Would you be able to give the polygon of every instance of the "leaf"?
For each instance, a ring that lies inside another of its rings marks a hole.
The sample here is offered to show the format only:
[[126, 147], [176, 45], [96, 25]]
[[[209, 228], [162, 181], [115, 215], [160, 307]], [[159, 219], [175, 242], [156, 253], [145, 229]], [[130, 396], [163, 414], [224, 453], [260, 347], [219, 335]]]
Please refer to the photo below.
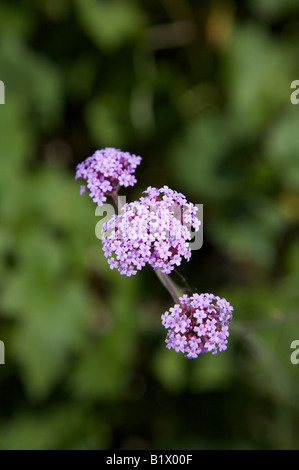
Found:
[[101, 423], [95, 430], [88, 416], [83, 409], [68, 403], [53, 405], [47, 409], [36, 411], [22, 411], [8, 421], [2, 423], [0, 434], [0, 448], [3, 450], [60, 450], [95, 448], [105, 448], [107, 444], [109, 434], [107, 425]]
[[121, 0], [76, 0], [76, 6], [78, 18], [83, 28], [99, 49], [110, 50], [115, 50], [128, 40], [136, 35], [140, 31], [143, 26], [143, 16], [136, 2], [128, 2]]
[[279, 0], [250, 0], [249, 3], [250, 7], [261, 17], [268, 20], [273, 21], [277, 20], [287, 14], [291, 14], [295, 12], [298, 5], [297, 0], [285, 0], [283, 3]]
[[227, 197], [233, 190], [233, 181], [228, 164], [226, 170], [222, 171], [225, 167], [233, 147], [230, 123], [220, 112], [214, 111], [209, 111], [187, 123], [183, 133], [176, 137], [172, 143], [168, 158], [171, 165], [172, 171], [187, 191], [192, 191], [196, 194], [213, 199], [222, 199]]
[[227, 60], [224, 70], [227, 82], [228, 101], [229, 106], [236, 117], [242, 123], [248, 135], [252, 135], [259, 130], [263, 129], [265, 125], [272, 122], [274, 116], [280, 114], [282, 106], [289, 102], [289, 86], [294, 77], [294, 55], [295, 51], [282, 41], [278, 42], [263, 29], [254, 23], [250, 23], [246, 25], [236, 27], [233, 35], [231, 44], [227, 52]]
[[286, 189], [298, 191], [299, 187], [299, 160], [298, 156], [299, 136], [298, 132], [299, 120], [299, 115], [297, 107], [290, 105], [289, 109], [278, 118], [275, 124], [271, 127], [265, 140], [264, 151], [267, 159], [273, 167], [281, 182]]
[[62, 107], [62, 91], [59, 71], [49, 59], [28, 48], [18, 37], [10, 34], [6, 34], [2, 36], [0, 44], [0, 58], [4, 72], [1, 78], [6, 85], [6, 102], [17, 99], [24, 108], [24, 116], [28, 119], [30, 118], [37, 127], [45, 129], [52, 125], [59, 118]]

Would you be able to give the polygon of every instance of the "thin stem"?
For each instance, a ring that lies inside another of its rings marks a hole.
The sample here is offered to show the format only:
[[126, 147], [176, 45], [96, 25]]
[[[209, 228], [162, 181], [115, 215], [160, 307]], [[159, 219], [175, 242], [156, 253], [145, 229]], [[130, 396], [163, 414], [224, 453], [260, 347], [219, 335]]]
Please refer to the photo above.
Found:
[[172, 297], [175, 302], [179, 304], [179, 296], [177, 292], [177, 289], [175, 285], [168, 275], [160, 271], [162, 270], [159, 269], [155, 271], [155, 272], [157, 276], [161, 282], [168, 291]]
[[119, 210], [121, 209], [122, 205], [118, 196], [118, 190], [116, 189], [112, 191], [111, 194], [117, 208]]

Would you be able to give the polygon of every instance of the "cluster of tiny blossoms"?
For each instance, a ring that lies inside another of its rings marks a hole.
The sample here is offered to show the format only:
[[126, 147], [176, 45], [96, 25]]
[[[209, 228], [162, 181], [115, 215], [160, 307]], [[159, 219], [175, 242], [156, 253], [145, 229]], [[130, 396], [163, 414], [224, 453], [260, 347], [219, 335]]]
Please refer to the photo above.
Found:
[[114, 215], [107, 223], [103, 225], [102, 236], [103, 250], [111, 269], [116, 268], [122, 274], [129, 276], [136, 274], [147, 263], [155, 270], [159, 269], [164, 273], [169, 274], [175, 267], [180, 265], [183, 258], [190, 260], [191, 252], [188, 241], [192, 238], [191, 231], [197, 232], [201, 223], [196, 216], [197, 208], [193, 203], [188, 203], [184, 195], [165, 186], [159, 189], [150, 187], [143, 193], [147, 194], [138, 200], [124, 205], [118, 215]]
[[133, 173], [141, 161], [141, 157], [110, 147], [100, 150], [96, 150], [93, 155], [77, 165], [75, 178], [82, 178], [86, 180], [86, 186], [81, 184], [80, 194], [87, 192], [96, 204], [101, 205], [106, 201], [106, 194], [114, 191], [120, 186], [128, 187], [132, 186], [136, 183], [136, 179]]
[[[150, 187], [143, 193], [147, 194], [134, 202], [125, 204], [116, 215], [103, 225], [102, 234], [103, 250], [111, 269], [116, 268], [122, 274], [129, 276], [133, 275], [148, 263], [154, 270], [160, 270], [164, 276], [170, 273], [175, 267], [180, 265], [183, 258], [189, 260], [191, 256], [190, 242], [193, 232], [198, 231], [201, 223], [196, 216], [197, 208], [194, 204], [187, 202], [185, 196], [165, 186], [160, 189]], [[184, 295], [179, 298], [177, 303], [161, 316], [162, 324], [167, 330], [166, 347], [182, 353], [190, 359], [207, 352], [214, 354], [227, 348], [228, 326], [232, 318], [233, 308], [226, 299], [210, 294], [194, 294], [190, 297]], [[110, 147], [97, 151], [76, 167], [76, 178], [86, 179], [86, 185], [81, 185], [80, 194], [87, 193], [97, 205], [102, 205], [110, 194], [116, 195], [118, 187], [133, 186], [136, 182], [134, 171], [141, 161], [141, 157]]]
[[214, 354], [227, 348], [227, 337], [229, 336], [228, 325], [232, 318], [233, 308], [227, 300], [211, 294], [199, 294], [195, 293], [190, 297], [184, 295], [179, 298], [179, 302], [162, 315], [162, 324], [168, 331], [166, 339], [166, 347], [169, 349], [173, 348], [177, 352], [182, 352], [189, 359], [198, 357], [199, 354], [210, 352]]

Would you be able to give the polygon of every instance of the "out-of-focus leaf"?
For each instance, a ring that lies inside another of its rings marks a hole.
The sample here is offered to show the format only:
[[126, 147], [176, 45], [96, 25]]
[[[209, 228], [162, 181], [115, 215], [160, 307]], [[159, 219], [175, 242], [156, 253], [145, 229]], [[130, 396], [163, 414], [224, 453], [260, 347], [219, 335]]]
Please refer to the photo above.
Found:
[[130, 369], [130, 364], [137, 347], [136, 338], [137, 331], [136, 300], [136, 283], [127, 283], [128, 279], [120, 279], [116, 288], [117, 295], [112, 295], [110, 300], [106, 299], [106, 305], [109, 306], [109, 322], [103, 334], [91, 339], [89, 343], [86, 347], [84, 353], [79, 359], [76, 369], [70, 381], [70, 385], [73, 395], [87, 399], [120, 400], [125, 391], [123, 388], [128, 373]]
[[41, 397], [45, 396], [53, 384], [59, 379], [67, 364], [71, 354], [75, 352], [84, 340], [87, 325], [90, 320], [88, 315], [89, 307], [88, 291], [75, 280], [64, 278], [70, 275], [66, 270], [65, 257], [62, 246], [42, 233], [32, 232], [19, 241], [19, 248], [18, 271], [6, 276], [5, 289], [3, 297], [3, 305], [7, 313], [20, 320], [15, 329], [11, 346], [16, 361], [20, 366], [22, 375], [29, 393], [34, 396]]
[[9, 103], [11, 96], [27, 106], [24, 111], [27, 115], [27, 119], [31, 118], [36, 125], [40, 126], [44, 129], [48, 126], [53, 124], [60, 115], [62, 104], [61, 82], [59, 76], [59, 72], [52, 62], [43, 56], [38, 54], [30, 49], [22, 42], [17, 37], [10, 34], [4, 34], [1, 36], [0, 49], [0, 58], [3, 68], [3, 72], [1, 78], [6, 85], [6, 99]]
[[230, 350], [232, 346], [230, 337], [229, 342], [228, 349], [221, 354], [211, 355], [205, 354], [199, 357], [199, 360], [194, 363], [192, 369], [192, 376], [190, 382], [190, 389], [191, 389], [197, 392], [202, 392], [207, 390], [224, 389], [230, 386], [232, 382], [233, 374], [232, 362], [231, 355], [233, 354]]
[[229, 223], [227, 223], [227, 217], [220, 217], [210, 222], [207, 228], [209, 235], [219, 247], [219, 249], [227, 253], [232, 261], [236, 260], [245, 262], [249, 264], [256, 264], [264, 268], [268, 268], [272, 266], [276, 255], [276, 244], [279, 237], [284, 231], [286, 221], [283, 214], [278, 205], [273, 204], [271, 200], [265, 198], [252, 196], [251, 200], [247, 200], [247, 210], [229, 219]]
[[153, 360], [153, 367], [154, 373], [157, 378], [166, 389], [170, 389], [178, 393], [185, 389], [186, 385], [186, 373], [187, 373], [185, 365], [186, 360], [183, 355], [170, 350], [166, 349], [165, 344], [161, 344], [161, 349], [157, 351], [155, 356]]
[[78, 350], [84, 340], [88, 319], [88, 298], [76, 283], [65, 286], [62, 292], [57, 289], [47, 290], [38, 285], [35, 288], [40, 290], [35, 294], [32, 290], [34, 286], [28, 285], [27, 299], [23, 299], [21, 287], [15, 292], [25, 304], [19, 315], [19, 326], [15, 328], [12, 342], [10, 346], [10, 352], [14, 357], [20, 368], [20, 374], [24, 381], [26, 389], [31, 396], [40, 399], [45, 397], [67, 369], [69, 360], [74, 352]]
[[267, 158], [279, 176], [280, 180], [287, 190], [299, 190], [299, 160], [298, 156], [299, 140], [298, 128], [299, 124], [299, 115], [298, 110], [295, 105], [290, 105], [288, 111], [280, 116], [269, 131], [265, 143], [265, 153]]
[[13, 30], [15, 34], [22, 35], [22, 34], [26, 35], [32, 31], [34, 23], [34, 16], [30, 14], [30, 12], [20, 5], [10, 4], [2, 4], [1, 7], [0, 25], [0, 29], [1, 33], [5, 32], [10, 34]]
[[229, 120], [224, 119], [219, 112], [209, 112], [196, 118], [192, 121], [188, 122], [184, 133], [175, 139], [168, 157], [169, 163], [174, 174], [179, 180], [181, 185], [188, 191], [213, 199], [222, 199], [227, 197], [233, 190], [233, 186], [234, 182], [230, 174], [228, 160], [232, 147], [232, 131]]
[[2, 424], [0, 435], [0, 449], [5, 450], [61, 450], [97, 448], [106, 448], [107, 443], [107, 439], [109, 435], [108, 429], [106, 425], [98, 426], [96, 433], [93, 428], [92, 423], [88, 416], [82, 409], [74, 408], [68, 404], [64, 404], [45, 411], [21, 413], [13, 418], [9, 423]]
[[[26, 119], [26, 114], [23, 109], [26, 108], [26, 100], [21, 98], [11, 97], [6, 104], [1, 107], [0, 122], [1, 159], [1, 166], [0, 179], [1, 183], [0, 192], [4, 193], [11, 185], [16, 183], [21, 174], [22, 167], [23, 167], [25, 158], [28, 157], [27, 151], [31, 144], [32, 140], [32, 130], [30, 124]], [[8, 191], [7, 201], [1, 201], [2, 210], [5, 203], [9, 205], [9, 200], [14, 196]], [[2, 193], [2, 198], [5, 197]]]
[[111, 146], [119, 148], [125, 148], [128, 137], [131, 133], [130, 121], [128, 113], [128, 103], [126, 103], [123, 96], [111, 95], [107, 95], [94, 100], [86, 107], [86, 120], [92, 136], [95, 143], [104, 146]]
[[285, 266], [286, 269], [288, 274], [291, 273], [296, 277], [298, 277], [299, 275], [299, 239], [297, 238], [286, 247]]
[[252, 9], [256, 12], [263, 18], [273, 20], [277, 20], [285, 14], [294, 12], [298, 6], [297, 0], [287, 0], [283, 2], [279, 0], [250, 0], [249, 3]]
[[116, 49], [129, 39], [133, 37], [136, 33], [140, 31], [143, 25], [143, 15], [136, 2], [128, 2], [121, 0], [112, 0], [108, 2], [104, 0], [76, 0], [77, 13], [79, 21], [86, 32], [94, 42], [100, 49]]
[[289, 102], [289, 86], [294, 78], [295, 68], [294, 50], [282, 41], [277, 41], [273, 38], [263, 29], [254, 24], [250, 24], [236, 27], [233, 35], [231, 44], [227, 52], [227, 62], [225, 68], [228, 93], [228, 103], [238, 121], [243, 124], [246, 134], [251, 135], [262, 129], [273, 120], [273, 115], [280, 113], [283, 106]]

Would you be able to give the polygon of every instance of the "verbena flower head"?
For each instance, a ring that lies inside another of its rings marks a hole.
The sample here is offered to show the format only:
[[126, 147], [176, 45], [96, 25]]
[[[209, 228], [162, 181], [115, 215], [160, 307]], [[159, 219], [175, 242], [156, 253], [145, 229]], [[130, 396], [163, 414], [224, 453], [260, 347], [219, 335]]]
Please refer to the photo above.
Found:
[[81, 184], [80, 194], [87, 192], [94, 202], [101, 206], [106, 200], [106, 194], [110, 193], [120, 186], [128, 187], [133, 185], [137, 182], [134, 174], [136, 167], [141, 163], [141, 157], [128, 152], [124, 152], [118, 149], [108, 147], [101, 150], [96, 150], [93, 155], [77, 165], [75, 178], [82, 178], [86, 180], [86, 186]]
[[199, 294], [195, 293], [190, 297], [184, 295], [179, 298], [179, 303], [175, 305], [162, 315], [162, 324], [168, 331], [166, 339], [166, 347], [169, 349], [173, 348], [177, 352], [182, 352], [188, 358], [196, 358], [200, 354], [208, 352], [214, 354], [227, 348], [227, 338], [229, 335], [228, 326], [232, 318], [233, 308], [227, 300], [211, 294]]
[[198, 231], [201, 223], [196, 217], [197, 207], [193, 204], [187, 202], [185, 196], [165, 186], [160, 189], [150, 187], [143, 193], [147, 194], [138, 200], [124, 205], [118, 215], [114, 215], [107, 223], [103, 225], [102, 236], [103, 250], [111, 269], [116, 268], [122, 274], [129, 276], [133, 275], [148, 263], [155, 270], [159, 269], [167, 274], [181, 264], [182, 258], [189, 260], [191, 255], [191, 250], [189, 246], [189, 241], [192, 237], [191, 230]]

